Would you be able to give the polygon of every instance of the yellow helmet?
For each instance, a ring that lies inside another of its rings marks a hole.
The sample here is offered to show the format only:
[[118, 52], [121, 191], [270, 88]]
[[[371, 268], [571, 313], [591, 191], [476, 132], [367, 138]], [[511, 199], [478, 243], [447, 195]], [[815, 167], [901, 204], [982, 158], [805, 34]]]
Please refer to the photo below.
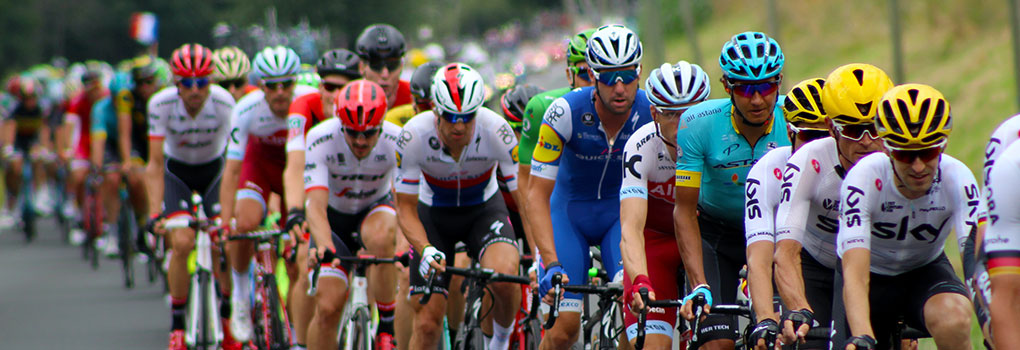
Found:
[[825, 84], [825, 80], [818, 78], [812, 78], [800, 82], [793, 87], [786, 96], [783, 106], [783, 111], [785, 119], [789, 123], [801, 122], [806, 123], [815, 123], [824, 122], [826, 118], [826, 113], [821, 103], [820, 94]]
[[826, 79], [826, 83], [822, 91], [821, 100], [827, 114], [833, 121], [843, 124], [864, 124], [871, 123], [875, 117], [878, 104], [885, 92], [892, 88], [894, 84], [885, 72], [879, 68], [869, 64], [854, 63], [839, 67], [832, 71]]
[[932, 146], [943, 142], [949, 135], [952, 129], [952, 121], [949, 104], [942, 94], [931, 86], [920, 84], [904, 84], [895, 87], [888, 91], [881, 100], [881, 105], [875, 124], [878, 134], [888, 145], [901, 147]]

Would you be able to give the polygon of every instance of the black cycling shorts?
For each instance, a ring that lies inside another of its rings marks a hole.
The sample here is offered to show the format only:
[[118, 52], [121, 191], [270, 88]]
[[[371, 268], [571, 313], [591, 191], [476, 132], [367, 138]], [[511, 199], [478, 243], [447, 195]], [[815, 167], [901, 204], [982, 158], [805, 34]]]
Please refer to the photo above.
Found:
[[[702, 211], [698, 218], [699, 227], [701, 232], [704, 269], [707, 281], [711, 289], [714, 304], [734, 304], [736, 300], [740, 271], [746, 263], [746, 241], [743, 234], [744, 230], [742, 221], [739, 226], [728, 225], [724, 222], [707, 215]], [[738, 328], [737, 317], [729, 315], [710, 314], [699, 324], [698, 337], [699, 343], [722, 339], [736, 339]]]
[[[454, 266], [456, 242], [463, 242], [467, 248], [468, 257], [477, 262], [484, 253], [486, 248], [495, 243], [503, 242], [516, 246], [514, 230], [508, 219], [508, 210], [500, 196], [493, 196], [484, 203], [472, 206], [460, 207], [431, 207], [419, 202], [417, 207], [419, 218], [426, 232], [429, 243], [446, 255], [446, 266]], [[410, 266], [410, 294], [423, 294], [427, 283], [426, 277], [420, 274], [418, 268], [421, 262], [421, 254], [414, 254]], [[433, 283], [432, 292], [446, 295], [449, 278], [448, 274], [438, 275]]]
[[[878, 342], [878, 349], [891, 349], [891, 339], [898, 320], [902, 319], [906, 325], [928, 335], [924, 320], [924, 305], [932, 296], [942, 293], [956, 293], [969, 298], [969, 291], [956, 275], [954, 270], [944, 253], [931, 263], [900, 275], [890, 276], [871, 273], [869, 282], [870, 316], [875, 337]], [[838, 292], [834, 295], [832, 343], [841, 349], [849, 337], [850, 331], [842, 298], [843, 278], [841, 269], [836, 269], [834, 289]]]
[[208, 219], [219, 215], [220, 211], [219, 198], [219, 192], [223, 166], [223, 158], [218, 158], [205, 164], [193, 165], [167, 158], [165, 162], [163, 211], [166, 217], [184, 212], [190, 213], [193, 206], [191, 193], [196, 192], [201, 195], [204, 211]]
[[[835, 271], [823, 265], [811, 256], [806, 249], [801, 249], [801, 265], [806, 299], [811, 306], [816, 324], [811, 327], [830, 327], [831, 325], [833, 302], [833, 287], [835, 275]], [[830, 343], [826, 340], [809, 340], [804, 344], [800, 345], [799, 349], [828, 349]]]
[[[365, 219], [374, 212], [378, 210], [389, 210], [394, 212], [392, 196], [388, 194], [384, 197], [368, 206], [363, 210], [355, 214], [345, 214], [327, 206], [327, 216], [330, 227], [333, 244], [336, 249], [336, 256], [352, 256], [359, 250], [365, 246], [360, 238], [361, 226]], [[344, 271], [350, 271], [350, 263], [342, 262], [341, 265]], [[316, 248], [314, 236], [309, 241], [309, 248]]]

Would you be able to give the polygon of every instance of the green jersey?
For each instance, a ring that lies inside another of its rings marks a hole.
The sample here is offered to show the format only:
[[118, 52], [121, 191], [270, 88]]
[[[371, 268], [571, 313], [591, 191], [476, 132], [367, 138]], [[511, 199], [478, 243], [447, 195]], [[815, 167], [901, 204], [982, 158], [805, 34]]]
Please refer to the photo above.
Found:
[[523, 128], [519, 145], [519, 163], [530, 166], [533, 152], [539, 138], [539, 131], [546, 110], [551, 105], [553, 101], [571, 91], [571, 88], [567, 87], [548, 91], [534, 96], [527, 104], [525, 110], [525, 118], [523, 121]]

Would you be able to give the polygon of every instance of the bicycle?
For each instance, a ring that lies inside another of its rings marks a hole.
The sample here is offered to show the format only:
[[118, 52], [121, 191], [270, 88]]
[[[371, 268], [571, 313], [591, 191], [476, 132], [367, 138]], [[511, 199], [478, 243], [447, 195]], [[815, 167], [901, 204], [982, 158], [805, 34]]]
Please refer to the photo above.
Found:
[[[485, 350], [487, 345], [481, 330], [481, 319], [485, 318], [491, 310], [491, 305], [489, 310], [484, 313], [481, 312], [483, 300], [489, 283], [498, 282], [506, 282], [524, 285], [530, 285], [531, 281], [528, 277], [498, 273], [489, 268], [481, 268], [476, 262], [472, 268], [459, 268], [452, 266], [447, 266], [445, 271], [449, 274], [463, 276], [467, 292], [465, 299], [465, 311], [463, 321], [453, 342], [453, 349], [458, 350], [470, 349], [475, 350]], [[436, 276], [436, 270], [428, 276], [425, 292], [419, 302], [424, 305], [428, 303], [431, 297], [432, 285]]]
[[[193, 193], [193, 203], [192, 214], [198, 217], [194, 220], [189, 217], [170, 218], [165, 221], [163, 226], [168, 230], [188, 228], [195, 229], [197, 238], [195, 243], [196, 261], [195, 271], [192, 275], [191, 286], [188, 301], [185, 339], [187, 344], [193, 349], [217, 349], [223, 340], [224, 334], [220, 320], [218, 295], [213, 277], [213, 263], [212, 250], [214, 244], [223, 252], [222, 242], [214, 243], [217, 233], [213, 230], [209, 230], [214, 224], [204, 216], [204, 212], [201, 208], [201, 196]], [[223, 265], [223, 257], [221, 253], [220, 262]], [[175, 252], [175, 254], [184, 254], [184, 252]]]
[[[540, 304], [541, 297], [537, 295], [537, 290], [533, 290], [529, 284], [521, 285], [522, 296], [521, 301], [521, 307], [515, 318], [514, 328], [511, 336], [510, 349], [523, 350], [537, 350], [544, 334], [541, 322], [538, 317], [538, 311]], [[534, 259], [531, 255], [522, 255], [519, 266], [523, 269], [527, 266], [531, 266]], [[527, 274], [526, 270], [521, 272]]]
[[408, 257], [379, 258], [370, 255], [350, 256], [334, 256], [334, 252], [326, 251], [319, 264], [315, 266], [308, 293], [309, 297], [314, 295], [317, 289], [317, 281], [322, 263], [327, 265], [335, 259], [352, 264], [352, 271], [348, 291], [348, 296], [340, 322], [340, 330], [338, 334], [338, 342], [340, 349], [361, 350], [368, 350], [374, 347], [372, 341], [376, 334], [377, 327], [372, 321], [372, 316], [368, 296], [368, 288], [366, 268], [371, 265], [401, 263], [407, 264]]
[[102, 177], [94, 171], [90, 171], [85, 180], [85, 197], [82, 215], [82, 224], [86, 235], [86, 239], [82, 246], [82, 253], [85, 260], [89, 261], [93, 270], [97, 270], [99, 262], [99, 254], [96, 244], [97, 239], [103, 235], [104, 210], [99, 193], [99, 188], [102, 182]]
[[292, 336], [289, 318], [283, 305], [274, 271], [274, 262], [272, 254], [275, 252], [274, 243], [278, 243], [282, 236], [287, 236], [286, 232], [271, 229], [253, 231], [228, 237], [229, 241], [246, 240], [255, 240], [257, 252], [255, 257], [254, 280], [254, 304], [252, 309], [257, 315], [253, 317], [254, 325], [254, 335], [253, 340], [257, 349], [274, 350], [284, 350], [289, 349]]
[[[135, 242], [133, 234], [139, 230], [134, 211], [130, 203], [127, 190], [126, 185], [122, 183], [119, 189], [119, 198], [121, 205], [117, 222], [118, 243], [120, 252], [125, 287], [131, 289], [134, 285], [134, 272]], [[149, 279], [152, 280], [154, 276]]]
[[71, 201], [66, 184], [68, 180], [68, 169], [62, 164], [58, 163], [55, 176], [55, 180], [53, 185], [55, 196], [55, 214], [59, 229], [65, 244], [71, 244], [70, 233], [74, 219], [74, 213], [65, 210], [65, 206]]
[[[555, 324], [555, 320], [559, 315], [559, 301], [564, 292], [580, 293], [586, 295], [596, 295], [600, 298], [597, 303], [598, 309], [592, 314], [587, 301], [583, 302], [584, 306], [584, 313], [582, 317], [582, 324], [584, 349], [589, 350], [595, 348], [602, 350], [617, 349], [620, 337], [626, 331], [621, 327], [617, 327], [617, 323], [622, 324], [622, 318], [620, 314], [622, 307], [618, 298], [623, 295], [624, 289], [621, 283], [612, 282], [595, 285], [562, 285], [562, 274], [557, 274], [552, 277], [554, 301], [549, 311], [547, 320], [543, 327], [548, 330]], [[608, 280], [605, 271], [597, 268], [591, 268], [588, 272], [589, 281], [598, 278], [602, 281]], [[593, 338], [592, 332], [597, 325], [599, 329], [597, 338]]]

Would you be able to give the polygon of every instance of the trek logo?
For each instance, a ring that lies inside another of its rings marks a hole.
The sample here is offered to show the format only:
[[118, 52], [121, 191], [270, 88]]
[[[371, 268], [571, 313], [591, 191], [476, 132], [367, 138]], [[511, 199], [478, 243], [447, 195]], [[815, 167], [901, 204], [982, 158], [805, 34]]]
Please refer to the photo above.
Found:
[[895, 239], [899, 241], [905, 241], [908, 234], [915, 239], [922, 242], [935, 243], [938, 239], [949, 218], [947, 217], [936, 227], [927, 222], [910, 229], [909, 216], [904, 216], [898, 223], [880, 222], [873, 223], [872, 235], [882, 239]]
[[315, 140], [310, 144], [309, 149], [314, 148], [328, 141], [333, 139], [333, 135], [331, 134], [326, 134], [322, 136], [321, 136]]
[[862, 221], [860, 216], [861, 210], [859, 206], [864, 198], [864, 191], [852, 185], [847, 186], [848, 193], [844, 202], [847, 206], [847, 210], [843, 212], [843, 215], [846, 220], [847, 227], [852, 228], [862, 225]]
[[342, 181], [350, 181], [354, 180], [359, 181], [375, 181], [385, 177], [386, 174], [379, 175], [367, 174], [351, 174], [347, 175], [339, 175], [338, 178]]
[[635, 154], [628, 157], [625, 153], [624, 159], [628, 159], [624, 162], [624, 166], [627, 171], [624, 172], [624, 177], [628, 176], [628, 172], [629, 173], [638, 179], [642, 178], [641, 174], [635, 169], [635, 165], [640, 162], [643, 158], [643, 156], [639, 154]]
[[334, 157], [334, 155], [327, 155], [326, 159], [328, 163], [333, 163], [344, 164], [345, 162], [345, 157], [343, 153], [336, 153]]
[[757, 219], [762, 217], [762, 212], [759, 205], [760, 201], [756, 197], [760, 183], [757, 179], [748, 178], [746, 182], [745, 191], [745, 195], [747, 200], [746, 207], [748, 219]]
[[782, 177], [783, 183], [781, 186], [781, 192], [780, 203], [787, 202], [791, 200], [793, 183], [789, 181], [799, 173], [801, 169], [796, 165], [792, 163], [787, 163], [786, 169]]
[[355, 199], [367, 198], [377, 193], [379, 189], [374, 189], [366, 191], [356, 192], [352, 192], [350, 188], [345, 188], [339, 192], [335, 192], [334, 195], [338, 197], [343, 197]]

